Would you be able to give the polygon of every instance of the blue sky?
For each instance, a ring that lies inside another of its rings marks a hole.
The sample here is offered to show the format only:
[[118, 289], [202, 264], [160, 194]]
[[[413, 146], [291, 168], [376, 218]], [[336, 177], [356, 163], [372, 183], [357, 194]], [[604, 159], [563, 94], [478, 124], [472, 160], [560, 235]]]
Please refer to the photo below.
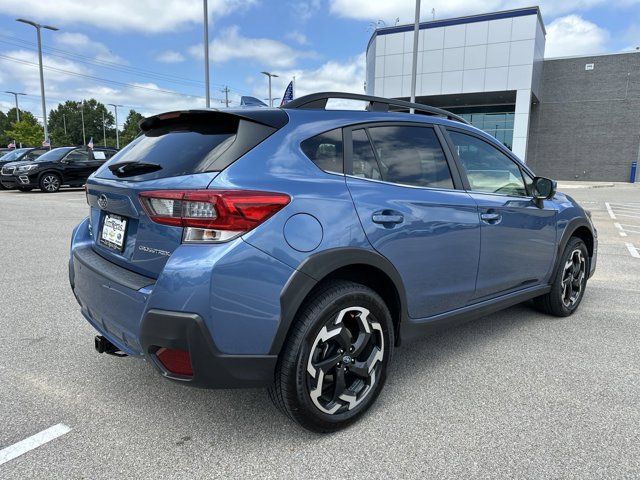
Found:
[[[96, 98], [106, 103], [119, 103], [147, 114], [179, 108], [203, 106], [202, 0], [49, 0], [0, 0], [0, 90], [15, 90], [29, 94], [21, 99], [21, 106], [39, 116], [39, 85], [34, 28], [15, 22], [15, 18], [24, 17], [59, 27], [59, 32], [43, 31], [46, 93], [49, 108], [66, 99]], [[223, 85], [230, 87], [232, 106], [243, 93], [265, 98], [268, 94], [266, 78], [259, 71], [268, 70], [281, 75], [274, 82], [274, 97], [280, 97], [292, 76], [296, 76], [297, 95], [323, 90], [363, 91], [364, 73], [364, 51], [371, 33], [371, 22], [384, 21], [386, 25], [412, 22], [414, 0], [209, 0], [210, 26], [212, 101], [214, 106], [220, 105]], [[640, 46], [640, 0], [569, 0], [539, 2], [547, 30], [547, 56], [616, 52]], [[431, 8], [436, 9], [436, 19], [533, 5], [529, 2], [490, 0], [439, 0], [431, 2], [423, 1], [423, 19], [431, 19]], [[12, 96], [0, 94], [0, 109], [7, 110], [12, 104]]]

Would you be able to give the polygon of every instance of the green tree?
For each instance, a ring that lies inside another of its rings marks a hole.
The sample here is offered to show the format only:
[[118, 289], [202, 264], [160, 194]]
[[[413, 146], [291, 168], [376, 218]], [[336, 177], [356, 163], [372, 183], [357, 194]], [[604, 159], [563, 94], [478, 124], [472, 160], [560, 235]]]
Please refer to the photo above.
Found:
[[8, 137], [16, 140], [17, 143], [21, 143], [25, 146], [35, 147], [41, 145], [44, 137], [43, 129], [37, 122], [35, 125], [28, 120], [21, 120], [22, 121], [12, 123], [11, 128], [5, 132]]
[[[69, 101], [60, 104], [50, 112], [48, 124], [50, 139], [55, 146], [68, 145], [83, 145], [93, 137], [94, 145], [103, 145], [103, 117], [108, 146], [115, 146], [115, 122], [113, 114], [109, 112], [105, 105], [92, 98], [81, 102]], [[83, 139], [82, 120], [84, 116], [85, 135]]]
[[[14, 139], [8, 136], [6, 132], [12, 128], [12, 124], [16, 122], [16, 108], [10, 108], [6, 115], [0, 111], [0, 146], [4, 147]], [[20, 109], [20, 120], [25, 121], [32, 125], [38, 125], [38, 121], [31, 112]]]
[[140, 132], [138, 124], [145, 117], [141, 114], [132, 109], [131, 108], [123, 126], [123, 130], [121, 134], [120, 141], [120, 146], [123, 147], [137, 137]]

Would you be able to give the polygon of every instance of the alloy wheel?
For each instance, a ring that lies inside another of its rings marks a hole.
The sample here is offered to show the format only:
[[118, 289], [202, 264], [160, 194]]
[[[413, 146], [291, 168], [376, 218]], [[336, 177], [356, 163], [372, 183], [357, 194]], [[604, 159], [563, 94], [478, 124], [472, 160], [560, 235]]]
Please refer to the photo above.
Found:
[[307, 364], [307, 386], [311, 400], [318, 409], [327, 414], [338, 414], [354, 409], [366, 398], [373, 389], [382, 368], [385, 354], [384, 336], [380, 323], [374, 320], [369, 310], [358, 306], [344, 308], [319, 331], [312, 345]]
[[48, 175], [43, 178], [42, 183], [43, 186], [46, 191], [50, 192], [54, 192], [58, 190], [60, 186], [60, 182], [57, 176], [53, 175]]
[[581, 249], [576, 249], [570, 255], [564, 267], [561, 286], [562, 290], [562, 301], [565, 307], [570, 308], [576, 304], [580, 298], [584, 287], [586, 276], [586, 260]]

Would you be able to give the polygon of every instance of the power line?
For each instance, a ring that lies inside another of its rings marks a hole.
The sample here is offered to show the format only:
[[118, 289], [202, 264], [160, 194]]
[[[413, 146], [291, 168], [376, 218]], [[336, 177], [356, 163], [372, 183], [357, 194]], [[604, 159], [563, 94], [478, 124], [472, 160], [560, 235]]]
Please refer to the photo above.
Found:
[[[134, 67], [113, 61], [99, 59], [80, 54], [67, 51], [53, 47], [43, 47], [43, 51], [50, 55], [60, 58], [68, 58], [81, 63], [88, 64], [107, 69], [118, 70], [124, 73], [133, 73], [155, 79], [183, 85], [183, 86], [200, 87], [205, 83], [202, 81], [170, 74], [158, 72], [151, 70], [138, 67]], [[0, 33], [0, 37], [10, 38], [13, 42], [1, 39], [0, 42], [23, 48], [27, 48], [35, 51], [35, 43], [4, 33]], [[250, 95], [245, 91], [231, 87], [230, 90], [243, 95]], [[212, 85], [219, 87], [223, 87], [226, 85], [213, 83]]]
[[[200, 98], [200, 97], [175, 91], [161, 89], [142, 86], [119, 81], [106, 79], [94, 76], [48, 66], [43, 66], [44, 69], [78, 77], [85, 78], [101, 82], [131, 88], [135, 88], [160, 93], [164, 93], [191, 98]], [[37, 67], [36, 63], [20, 59], [6, 55], [0, 54], [0, 58], [11, 61]]]

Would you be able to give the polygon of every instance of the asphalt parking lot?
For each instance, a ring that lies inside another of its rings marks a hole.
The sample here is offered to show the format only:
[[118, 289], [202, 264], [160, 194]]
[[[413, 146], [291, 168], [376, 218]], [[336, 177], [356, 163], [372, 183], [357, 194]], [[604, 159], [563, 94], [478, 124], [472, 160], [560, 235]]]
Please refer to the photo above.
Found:
[[[568, 319], [549, 318], [523, 305], [404, 346], [396, 351], [386, 389], [364, 420], [340, 433], [323, 437], [304, 431], [278, 414], [263, 390], [207, 391], [182, 387], [164, 380], [142, 361], [96, 354], [93, 348], [94, 332], [81, 315], [68, 285], [67, 266], [70, 231], [88, 211], [82, 189], [52, 194], [0, 191], [0, 477], [4, 479], [45, 478], [248, 478], [427, 478], [639, 478], [640, 466], [640, 185], [619, 184], [600, 188], [573, 188], [565, 190], [591, 210], [600, 235], [598, 272], [590, 281], [580, 311]], [[55, 439], [2, 464], [2, 455], [21, 441], [59, 424]]]

